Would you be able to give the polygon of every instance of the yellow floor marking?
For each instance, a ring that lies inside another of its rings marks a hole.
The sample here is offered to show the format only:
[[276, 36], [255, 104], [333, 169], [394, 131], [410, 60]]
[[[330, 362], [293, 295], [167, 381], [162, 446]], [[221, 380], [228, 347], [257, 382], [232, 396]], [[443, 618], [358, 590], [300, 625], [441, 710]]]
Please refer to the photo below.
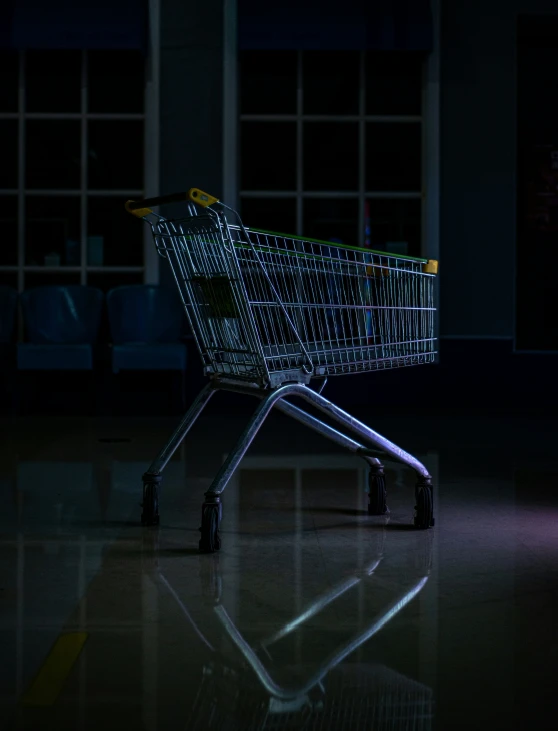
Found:
[[22, 698], [22, 705], [27, 706], [50, 706], [54, 704], [82, 649], [89, 634], [82, 632], [74, 632], [60, 635], [31, 685]]

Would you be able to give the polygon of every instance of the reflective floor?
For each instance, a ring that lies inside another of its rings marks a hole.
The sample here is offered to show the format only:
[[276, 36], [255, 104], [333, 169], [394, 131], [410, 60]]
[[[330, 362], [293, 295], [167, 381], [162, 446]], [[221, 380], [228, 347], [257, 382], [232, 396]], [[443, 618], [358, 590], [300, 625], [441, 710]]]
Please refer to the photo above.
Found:
[[366, 463], [342, 452], [281, 415], [274, 415], [263, 429], [225, 493], [221, 553], [198, 555], [198, 527], [203, 493], [244, 424], [243, 418], [213, 410], [203, 417], [165, 470], [160, 530], [139, 528], [142, 473], [174, 427], [173, 420], [26, 420], [1, 423], [0, 524], [0, 728], [35, 729], [255, 730], [264, 729], [548, 729], [555, 693], [558, 652], [558, 518], [556, 424], [537, 418], [407, 414], [367, 416], [370, 425], [422, 459], [434, 476], [436, 527], [427, 533], [412, 530], [414, 474], [387, 464], [389, 517], [367, 516]]

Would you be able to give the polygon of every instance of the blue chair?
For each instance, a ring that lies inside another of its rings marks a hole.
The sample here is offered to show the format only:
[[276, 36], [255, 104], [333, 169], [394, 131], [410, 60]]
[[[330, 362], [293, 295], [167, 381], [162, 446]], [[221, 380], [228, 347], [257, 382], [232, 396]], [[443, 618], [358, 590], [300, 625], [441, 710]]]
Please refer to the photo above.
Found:
[[180, 394], [183, 405], [185, 400], [185, 380], [183, 376], [187, 365], [187, 348], [184, 341], [185, 327], [185, 317], [183, 308], [175, 293], [159, 286], [151, 285], [132, 285], [115, 288], [107, 293], [107, 305], [112, 344], [112, 370], [116, 375], [121, 371], [172, 371], [180, 373]]
[[44, 286], [25, 291], [20, 298], [26, 334], [26, 342], [18, 344], [17, 353], [18, 370], [31, 371], [65, 370], [80, 371], [92, 371], [94, 363], [93, 356], [93, 346], [97, 338], [101, 319], [104, 295], [100, 289], [77, 285], [73, 286]]
[[11, 287], [0, 286], [0, 344], [7, 344], [11, 342], [13, 336], [17, 309], [18, 297], [17, 291]]

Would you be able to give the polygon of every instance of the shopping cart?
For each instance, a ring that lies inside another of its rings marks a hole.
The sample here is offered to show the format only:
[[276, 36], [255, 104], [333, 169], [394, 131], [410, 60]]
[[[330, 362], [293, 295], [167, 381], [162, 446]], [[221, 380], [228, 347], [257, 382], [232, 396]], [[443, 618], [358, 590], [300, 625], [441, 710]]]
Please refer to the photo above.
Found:
[[[125, 203], [128, 211], [150, 224], [159, 256], [169, 261], [209, 382], [200, 393], [165, 446], [143, 476], [143, 525], [159, 524], [159, 491], [165, 466], [215, 392], [220, 389], [259, 397], [261, 401], [246, 429], [220, 469], [202, 504], [200, 549], [211, 553], [221, 548], [222, 492], [273, 406], [366, 460], [370, 467], [369, 514], [380, 515], [387, 513], [384, 467], [377, 456], [379, 452], [414, 469], [417, 475], [414, 525], [423, 530], [434, 525], [432, 480], [425, 465], [320, 395], [329, 376], [401, 367], [432, 362], [435, 356], [433, 284], [438, 262], [386, 254], [365, 249], [246, 228], [234, 210], [195, 187], [184, 193]], [[300, 397], [344, 427], [342, 433], [284, 399], [293, 396]], [[181, 202], [189, 204], [187, 217], [167, 218], [153, 212], [150, 207]], [[319, 392], [309, 387], [312, 379], [323, 379]], [[358, 442], [344, 432], [358, 436]]]

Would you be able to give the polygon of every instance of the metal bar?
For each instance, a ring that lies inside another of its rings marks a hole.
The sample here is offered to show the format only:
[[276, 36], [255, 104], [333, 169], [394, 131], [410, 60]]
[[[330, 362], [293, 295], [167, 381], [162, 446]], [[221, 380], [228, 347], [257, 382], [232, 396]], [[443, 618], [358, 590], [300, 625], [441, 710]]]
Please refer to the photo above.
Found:
[[[270, 393], [261, 401], [252, 418], [239, 439], [233, 451], [231, 451], [219, 471], [206, 495], [211, 496], [217, 496], [221, 495], [244, 455], [273, 407], [279, 400], [291, 395], [303, 398], [335, 420], [341, 423], [349, 430], [357, 434], [366, 442], [380, 449], [397, 461], [407, 464], [423, 479], [430, 480], [430, 476], [426, 468], [418, 460], [341, 409], [308, 387], [301, 384], [292, 383], [280, 387]], [[226, 390], [243, 392], [243, 388], [237, 389], [231, 384]]]
[[[422, 255], [430, 259], [439, 259], [440, 243], [440, 200], [441, 190], [440, 167], [440, 101], [441, 89], [440, 64], [441, 0], [433, 0], [431, 6], [435, 39], [432, 50], [424, 61], [424, 78], [422, 104], [424, 123], [422, 127], [422, 184], [423, 188], [422, 207]], [[434, 284], [434, 300], [439, 301], [439, 284], [437, 280]], [[434, 323], [434, 336], [439, 337], [439, 322], [437, 318]]]
[[342, 424], [348, 429], [359, 435], [364, 441], [380, 449], [388, 455], [412, 468], [421, 478], [430, 480], [431, 476], [425, 466], [417, 459], [359, 421], [308, 387], [296, 384], [293, 395], [299, 395], [335, 420]]
[[[382, 466], [382, 461], [371, 454], [369, 449], [345, 434], [337, 430], [296, 406], [289, 402], [282, 399], [277, 402], [275, 406], [278, 410], [296, 420], [342, 447], [365, 460], [369, 465]], [[264, 392], [254, 387], [243, 387], [234, 382], [224, 383], [221, 387], [228, 391], [231, 384], [235, 392], [255, 396], [259, 398], [263, 398]]]
[[381, 461], [369, 455], [359, 453], [366, 451], [366, 448], [358, 442], [345, 435], [287, 401], [282, 400], [276, 403], [276, 408], [283, 413], [293, 418], [308, 427], [321, 434], [335, 443], [347, 449], [353, 453], [364, 458], [369, 463], [380, 465]]
[[[146, 79], [144, 101], [144, 178], [143, 182], [144, 190], [129, 196], [131, 198], [157, 197], [160, 192], [160, 60], [161, 30], [161, 0], [149, 0], [149, 51], [145, 64], [146, 72]], [[158, 284], [160, 275], [159, 264], [159, 257], [147, 225], [144, 230], [143, 246], [144, 280], [145, 284]]]
[[[309, 191], [307, 190], [300, 193], [301, 199], [357, 199], [360, 195], [359, 190], [351, 191], [333, 191], [329, 190], [319, 191]], [[420, 199], [422, 195], [421, 191], [364, 191], [364, 197], [371, 199]], [[295, 191], [263, 191], [245, 190], [240, 192], [240, 197], [251, 198], [273, 199], [277, 198], [295, 198], [299, 194]]]
[[[27, 196], [34, 196], [43, 197], [52, 196], [77, 197], [82, 194], [82, 187], [78, 189], [29, 189], [25, 191]], [[127, 196], [143, 196], [143, 191], [139, 190], [119, 190], [87, 189], [87, 195], [90, 197], [108, 197], [123, 198]], [[15, 194], [17, 190], [0, 190], [1, 195]]]
[[[70, 113], [72, 112], [50, 113], [33, 113], [25, 112], [25, 118], [35, 120], [80, 120], [82, 116], [81, 112]], [[143, 120], [144, 114], [97, 113], [87, 113], [87, 119], [94, 120]], [[18, 113], [0, 113], [0, 120], [9, 119], [18, 119]]]
[[118, 273], [116, 272], [131, 273], [142, 273], [146, 267], [140, 266], [87, 266], [87, 272], [100, 272], [104, 273], [109, 272]]
[[239, 195], [242, 197], [275, 198], [297, 198], [297, 191], [240, 191]]
[[[81, 187], [77, 189], [28, 189], [25, 191], [27, 196], [50, 197], [56, 196], [73, 197], [79, 197], [82, 193]], [[136, 196], [136, 197], [143, 196], [143, 190], [118, 190], [114, 189], [110, 190], [102, 189], [87, 189], [87, 195], [90, 197], [108, 197], [123, 198], [127, 196], [131, 197]], [[5, 195], [15, 194], [18, 190], [0, 190], [0, 194]]]
[[31, 266], [25, 266], [25, 264], [22, 268], [24, 272], [42, 273], [45, 272], [49, 273], [60, 272], [71, 272], [75, 273], [81, 271], [81, 267], [77, 266], [41, 266], [37, 265]]
[[[21, 51], [19, 55], [18, 123], [18, 130], [19, 134], [18, 139], [18, 291], [22, 292], [24, 288], [24, 273], [23, 268], [25, 261], [25, 154], [25, 136], [26, 132], [25, 127], [25, 52]], [[23, 333], [23, 326], [22, 317], [18, 318], [18, 333], [19, 339], [22, 339]]]
[[237, 147], [238, 116], [237, 109], [237, 73], [238, 61], [237, 38], [237, 0], [224, 0], [223, 5], [223, 110], [223, 199], [229, 202], [233, 208], [238, 208], [237, 193], [237, 168], [238, 162]]
[[170, 439], [152, 463], [147, 471], [147, 474], [154, 475], [159, 475], [164, 469], [174, 453], [179, 446], [209, 401], [216, 391], [213, 382], [209, 382], [201, 391], [181, 421]]
[[297, 104], [296, 127], [296, 185], [297, 189], [296, 212], [296, 231], [297, 235], [301, 236], [303, 231], [303, 202], [304, 178], [303, 165], [304, 161], [303, 148], [303, 137], [304, 133], [303, 118], [303, 52], [299, 50], [297, 56]]
[[[360, 121], [361, 115], [322, 115], [288, 114], [284, 115], [280, 114], [248, 114], [239, 116], [241, 121], [262, 122], [296, 122], [300, 118], [305, 122], [337, 122], [341, 123], [348, 122], [356, 122]], [[364, 115], [365, 122], [384, 123], [419, 123], [423, 120], [421, 115]]]
[[88, 126], [87, 117], [88, 91], [88, 74], [87, 51], [83, 49], [82, 54], [81, 83], [81, 156], [80, 179], [80, 210], [81, 214], [80, 223], [80, 283], [84, 286], [87, 282], [87, 270], [86, 270], [88, 251], [87, 252], [88, 230], [88, 200], [87, 196], [88, 174]]
[[359, 117], [358, 121], [359, 127], [359, 182], [358, 245], [363, 248], [365, 242], [365, 205], [366, 195], [365, 191], [366, 185], [366, 120], [365, 122], [366, 102], [365, 69], [365, 51], [360, 51], [359, 86]]
[[[297, 385], [289, 384], [269, 393], [260, 403], [251, 420], [243, 432], [234, 449], [229, 454], [226, 460], [220, 469], [206, 495], [216, 496], [222, 493], [243, 457], [272, 408], [278, 400], [290, 394]], [[238, 390], [231, 385], [226, 389], [235, 393]]]

